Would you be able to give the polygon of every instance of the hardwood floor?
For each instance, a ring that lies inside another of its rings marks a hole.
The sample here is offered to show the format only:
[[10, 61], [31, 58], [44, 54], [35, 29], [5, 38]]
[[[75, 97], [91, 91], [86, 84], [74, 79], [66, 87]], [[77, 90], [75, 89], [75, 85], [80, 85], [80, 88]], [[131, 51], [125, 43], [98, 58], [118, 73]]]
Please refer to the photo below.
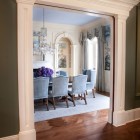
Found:
[[39, 122], [35, 123], [35, 125], [37, 133], [37, 140], [140, 140], [140, 120], [133, 122], [123, 126], [117, 127], [112, 126], [111, 124], [107, 123], [108, 115], [108, 110], [99, 110], [101, 111], [96, 111], [88, 113], [81, 114], [77, 115], [53, 119], [46, 121]]

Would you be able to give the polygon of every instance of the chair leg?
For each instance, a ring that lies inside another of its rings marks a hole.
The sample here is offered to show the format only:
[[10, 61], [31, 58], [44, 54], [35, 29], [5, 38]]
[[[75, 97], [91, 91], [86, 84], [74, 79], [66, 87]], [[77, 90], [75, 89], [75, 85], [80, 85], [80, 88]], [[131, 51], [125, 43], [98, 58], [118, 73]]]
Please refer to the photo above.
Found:
[[78, 94], [78, 98], [82, 100], [82, 94]]
[[78, 94], [78, 98], [80, 98], [80, 94]]
[[53, 96], [52, 100], [53, 98], [53, 103], [54, 111], [56, 109], [55, 104], [55, 100]]
[[42, 99], [42, 104], [44, 104], [44, 99]]
[[81, 95], [81, 101], [83, 98], [81, 93]]
[[86, 106], [87, 105], [86, 96], [85, 92], [84, 94], [84, 98]]
[[75, 105], [74, 94], [73, 96], [72, 94], [72, 99], [74, 107]]
[[46, 102], [47, 111], [49, 111], [48, 103], [48, 99], [47, 97]]
[[34, 114], [35, 112], [35, 100], [34, 102]]
[[68, 99], [66, 95], [66, 100], [67, 108], [69, 108]]
[[92, 88], [93, 98], [95, 98], [95, 90], [93, 89]]
[[86, 91], [86, 95], [88, 95], [87, 89]]

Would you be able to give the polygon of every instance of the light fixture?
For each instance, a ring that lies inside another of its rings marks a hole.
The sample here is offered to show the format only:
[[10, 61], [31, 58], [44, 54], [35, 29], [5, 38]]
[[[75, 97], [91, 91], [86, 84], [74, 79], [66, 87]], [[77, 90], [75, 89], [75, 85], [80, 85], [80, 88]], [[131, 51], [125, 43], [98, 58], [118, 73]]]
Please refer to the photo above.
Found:
[[44, 7], [43, 10], [43, 27], [41, 29], [41, 35], [43, 36], [47, 36], [47, 28], [44, 27]]
[[37, 49], [34, 50], [38, 53], [36, 54], [40, 54], [41, 52], [42, 57], [42, 59], [44, 62], [46, 53], [50, 54], [54, 54], [55, 50], [54, 47], [53, 49], [50, 42], [50, 46], [47, 42], [47, 28], [44, 27], [44, 7], [43, 9], [43, 28], [42, 26], [40, 31], [39, 38], [40, 38], [39, 41], [40, 39], [39, 46]]

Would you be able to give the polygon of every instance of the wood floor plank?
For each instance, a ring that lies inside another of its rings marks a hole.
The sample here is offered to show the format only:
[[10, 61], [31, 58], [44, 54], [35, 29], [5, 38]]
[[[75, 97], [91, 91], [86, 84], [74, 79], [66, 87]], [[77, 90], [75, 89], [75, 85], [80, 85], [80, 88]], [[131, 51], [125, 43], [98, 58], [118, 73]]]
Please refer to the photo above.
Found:
[[128, 124], [120, 127], [115, 127], [107, 122], [108, 116], [108, 110], [106, 109], [104, 110], [96, 111], [88, 113], [80, 114], [66, 117], [56, 118], [58, 119], [53, 119], [46, 121], [39, 122], [35, 123], [35, 127], [37, 132], [37, 140], [140, 140], [140, 120]]

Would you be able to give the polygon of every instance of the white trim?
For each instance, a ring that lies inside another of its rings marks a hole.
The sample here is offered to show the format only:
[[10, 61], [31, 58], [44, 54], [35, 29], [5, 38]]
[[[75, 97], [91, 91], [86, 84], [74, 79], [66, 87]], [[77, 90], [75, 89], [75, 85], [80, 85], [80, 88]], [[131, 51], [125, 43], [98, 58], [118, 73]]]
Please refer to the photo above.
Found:
[[32, 43], [33, 45], [32, 24], [33, 20], [32, 22], [33, 1], [29, 0], [20, 0], [17, 7], [18, 17], [17, 15], [18, 21], [18, 66], [18, 80], [19, 106], [19, 121], [20, 125], [19, 140], [35, 140], [36, 138], [36, 132], [34, 126], [34, 117], [33, 92], [33, 61], [32, 63], [33, 57], [33, 50]]
[[126, 111], [126, 117], [127, 123], [133, 121], [140, 119], [140, 108], [135, 108], [137, 109], [134, 109]]
[[125, 125], [126, 124], [125, 111], [123, 110], [121, 111], [117, 111], [113, 112], [113, 124], [114, 126], [118, 126]]
[[125, 103], [125, 59], [126, 37], [126, 21], [127, 17], [126, 16], [122, 16], [118, 15], [116, 16], [115, 17], [115, 50], [115, 79], [114, 84], [115, 82], [114, 89], [114, 105], [113, 120], [113, 124], [117, 126], [118, 124], [120, 125], [124, 123], [126, 121], [117, 118], [123, 118]]
[[36, 0], [16, 0], [17, 3], [20, 3], [32, 5], [34, 4]]
[[70, 34], [66, 32], [61, 32], [63, 33], [58, 33], [58, 34], [54, 40], [55, 45], [56, 44], [59, 44], [60, 39], [65, 38], [69, 39], [72, 45], [75, 44], [74, 39]]
[[65, 0], [54, 0], [56, 1], [48, 0], [36, 0], [36, 3], [41, 4], [46, 4], [56, 6], [63, 6], [68, 7], [66, 8], [72, 7], [76, 9], [83, 10], [91, 12], [100, 13], [102, 13], [110, 15], [118, 14], [123, 15], [129, 15], [129, 12], [133, 6], [139, 3], [139, 0], [121, 0], [117, 1], [113, 0], [72, 0], [68, 2]]
[[139, 120], [140, 118], [140, 108], [138, 108], [134, 109], [125, 111], [122, 111], [114, 112], [114, 120], [113, 124], [116, 126], [120, 126], [130, 122], [132, 121]]
[[15, 135], [11, 136], [0, 138], [0, 140], [18, 140], [18, 138], [19, 140], [18, 135]]
[[30, 129], [32, 130], [21, 131], [19, 134], [19, 140], [36, 140], [36, 133], [35, 129]]
[[[25, 0], [17, 0], [18, 6], [18, 11], [17, 9], [18, 17], [18, 86], [19, 92], [18, 90], [19, 100], [19, 117], [20, 127], [19, 140], [36, 140], [36, 133], [34, 127], [33, 94], [33, 84], [32, 79], [33, 81], [32, 62], [33, 53], [32, 40], [32, 16], [33, 6], [34, 2], [47, 5], [48, 4], [55, 6], [62, 6], [66, 8], [69, 8], [88, 11], [90, 12], [103, 13], [109, 15], [115, 16], [115, 54], [115, 76], [114, 107], [113, 120], [114, 120], [113, 124], [118, 126], [126, 123], [124, 107], [125, 105], [125, 67], [125, 47], [126, 49], [125, 41], [126, 31], [125, 33], [126, 23], [126, 18], [129, 14], [129, 12], [133, 7], [134, 5], [138, 4], [139, 0], [121, 0], [117, 1], [107, 0], [73, 0], [69, 1], [63, 0]], [[134, 113], [129, 112], [128, 114], [134, 114], [135, 118], [139, 118], [139, 111], [135, 110]], [[131, 121], [133, 117], [126, 119]], [[111, 107], [114, 104], [111, 102]], [[116, 7], [117, 4], [117, 9]]]

